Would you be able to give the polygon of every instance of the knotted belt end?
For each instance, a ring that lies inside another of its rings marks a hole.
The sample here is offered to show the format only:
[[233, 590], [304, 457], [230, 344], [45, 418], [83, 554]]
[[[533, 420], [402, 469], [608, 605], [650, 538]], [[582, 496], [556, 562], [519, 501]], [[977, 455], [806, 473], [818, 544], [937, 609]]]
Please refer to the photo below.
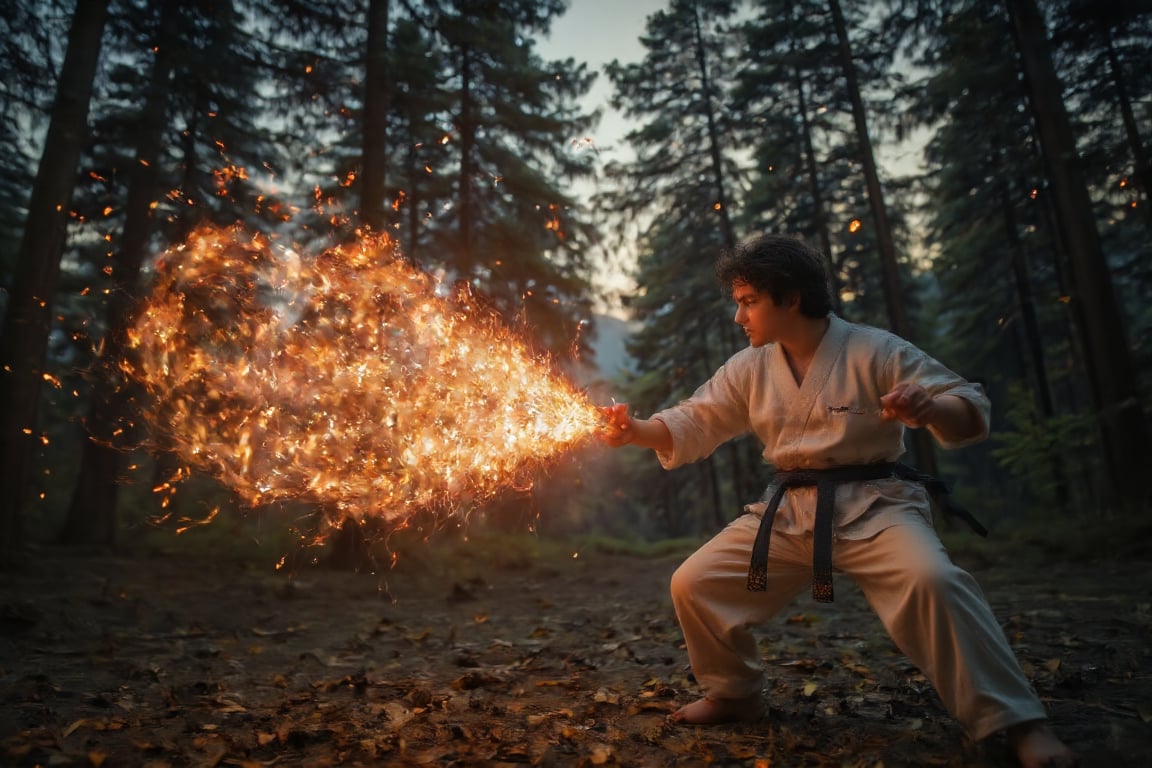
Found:
[[814, 574], [812, 586], [812, 593], [813, 599], [819, 602], [829, 603], [834, 601], [833, 579], [831, 573], [826, 574]]
[[767, 583], [767, 569], [766, 565], [753, 564], [749, 570], [747, 580], [747, 590], [753, 592], [762, 592], [766, 591]]

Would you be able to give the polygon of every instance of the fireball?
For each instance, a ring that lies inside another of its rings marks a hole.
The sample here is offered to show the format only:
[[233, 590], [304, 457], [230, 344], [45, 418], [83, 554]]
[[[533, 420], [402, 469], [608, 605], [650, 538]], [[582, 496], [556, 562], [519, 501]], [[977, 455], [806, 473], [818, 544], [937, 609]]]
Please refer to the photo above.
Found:
[[386, 236], [368, 236], [308, 259], [265, 236], [233, 229], [203, 228], [156, 259], [154, 284], [138, 313], [121, 368], [148, 393], [145, 416], [158, 445], [174, 453], [187, 467], [212, 474], [251, 507], [288, 499], [314, 501], [343, 516], [399, 521], [417, 509], [480, 504], [509, 488], [526, 488], [535, 472], [585, 441], [600, 425], [598, 409], [547, 358], [531, 353], [526, 343], [466, 291], [444, 292], [436, 280], [407, 263]]

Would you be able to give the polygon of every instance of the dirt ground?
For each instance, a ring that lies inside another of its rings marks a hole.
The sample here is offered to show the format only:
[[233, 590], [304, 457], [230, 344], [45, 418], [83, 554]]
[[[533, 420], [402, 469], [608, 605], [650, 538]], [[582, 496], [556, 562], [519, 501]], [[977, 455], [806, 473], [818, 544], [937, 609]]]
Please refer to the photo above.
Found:
[[[760, 723], [717, 727], [670, 726], [664, 718], [672, 709], [696, 696], [665, 587], [679, 557], [646, 558], [589, 554], [499, 568], [398, 566], [381, 574], [340, 572], [311, 567], [278, 570], [179, 554], [139, 559], [79, 556], [44, 550], [0, 575], [0, 763], [6, 766], [598, 766], [1013, 766], [1001, 742], [972, 744], [943, 710], [926, 679], [896, 651], [855, 587], [841, 577], [831, 607], [802, 600], [762, 632], [768, 716]], [[1152, 582], [1148, 562], [1057, 564], [1039, 571], [1008, 563], [972, 566], [1050, 712], [1056, 730], [1081, 754], [1084, 767], [1152, 766]]]

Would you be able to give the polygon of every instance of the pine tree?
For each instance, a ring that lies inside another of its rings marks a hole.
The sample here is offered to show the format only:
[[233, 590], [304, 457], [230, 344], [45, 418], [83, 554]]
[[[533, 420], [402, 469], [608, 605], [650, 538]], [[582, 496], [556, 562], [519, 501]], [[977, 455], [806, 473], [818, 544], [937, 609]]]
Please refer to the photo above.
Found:
[[399, 235], [403, 253], [418, 263], [423, 257], [433, 261], [436, 256], [429, 243], [431, 235], [429, 228], [442, 206], [451, 200], [451, 180], [447, 174], [452, 150], [450, 136], [444, 126], [451, 102], [451, 96], [442, 77], [445, 67], [442, 57], [443, 51], [435, 45], [434, 33], [410, 18], [399, 18], [393, 30], [391, 71], [395, 88], [391, 96], [389, 143], [390, 178], [387, 184], [387, 193], [392, 201], [392, 226]]
[[869, 294], [861, 284], [866, 276], [848, 272], [847, 250], [840, 238], [832, 238], [833, 220], [844, 216], [840, 188], [845, 180], [845, 164], [824, 162], [830, 146], [845, 143], [842, 129], [825, 118], [829, 111], [818, 106], [836, 98], [835, 79], [826, 67], [829, 53], [820, 13], [789, 0], [760, 4], [757, 15], [740, 29], [746, 54], [738, 76], [739, 85], [734, 94], [734, 102], [741, 113], [740, 122], [746, 126], [756, 165], [742, 217], [753, 230], [786, 232], [811, 238], [827, 257], [835, 285], [834, 298], [838, 311], [843, 312], [842, 296], [855, 284], [857, 288], [848, 295], [865, 299]]
[[1141, 477], [1149, 458], [1147, 422], [1111, 275], [1103, 253], [1085, 175], [1052, 57], [1044, 21], [1034, 0], [1009, 0], [1008, 7], [1016, 35], [1022, 70], [1051, 187], [1061, 237], [1067, 247], [1074, 286], [1071, 296], [1073, 313], [1083, 340], [1082, 344], [1104, 440], [1104, 451], [1115, 499], [1104, 498], [1105, 507], [1119, 505], [1135, 509], [1147, 505], [1147, 491]]
[[[149, 257], [169, 243], [181, 241], [203, 220], [230, 225], [236, 218], [262, 221], [247, 169], [277, 158], [258, 120], [255, 79], [267, 74], [259, 60], [263, 47], [239, 31], [240, 16], [229, 1], [205, 7], [179, 1], [125, 7], [113, 25], [118, 55], [104, 85], [95, 124], [90, 180], [76, 205], [89, 221], [100, 220], [112, 249], [84, 247], [82, 238], [74, 245], [82, 271], [99, 287], [93, 276], [103, 277], [103, 289], [81, 291], [89, 300], [60, 314], [63, 324], [83, 312], [83, 334], [98, 353], [69, 366], [89, 370], [79, 388], [85, 395], [84, 440], [62, 537], [68, 543], [110, 547], [116, 545], [118, 504], [127, 456], [138, 440], [139, 395], [119, 373], [118, 363], [126, 351], [128, 326], [140, 296], [141, 280]], [[141, 95], [137, 71], [148, 66], [151, 72]], [[171, 472], [162, 455], [156, 464], [159, 474]], [[113, 213], [100, 217], [100, 207]]]
[[23, 226], [23, 214], [28, 203], [28, 190], [32, 188], [37, 147], [28, 137], [42, 138], [52, 97], [52, 87], [59, 64], [51, 55], [59, 46], [54, 42], [67, 39], [68, 21], [46, 13], [42, 4], [24, 0], [12, 0], [0, 16], [0, 60], [5, 61], [5, 86], [0, 92], [0, 232], [0, 278], [5, 286], [9, 285], [15, 269], [15, 257]]
[[1145, 341], [1152, 333], [1152, 309], [1144, 298], [1152, 291], [1152, 246], [1148, 245], [1152, 224], [1152, 141], [1152, 116], [1146, 106], [1152, 101], [1152, 71], [1145, 65], [1152, 40], [1152, 8], [1121, 2], [1086, 2], [1080, 0], [1052, 8], [1054, 56], [1065, 89], [1065, 101], [1075, 122], [1077, 145], [1083, 159], [1082, 168], [1091, 190], [1102, 247], [1112, 271], [1137, 370], [1146, 371], [1152, 368], [1152, 350]]
[[592, 234], [571, 194], [562, 189], [562, 180], [586, 177], [592, 172], [592, 158], [571, 148], [573, 140], [585, 134], [590, 119], [573, 105], [590, 86], [593, 77], [573, 61], [545, 62], [535, 52], [531, 35], [545, 32], [563, 5], [555, 0], [523, 0], [511, 3], [458, 1], [438, 5], [435, 28], [444, 47], [445, 89], [450, 98], [450, 146], [453, 157], [451, 222], [434, 220], [425, 252], [441, 252], [451, 258], [445, 265], [458, 281], [471, 287], [509, 322], [519, 322], [543, 349], [557, 355], [568, 349], [588, 308], [585, 248]]
[[[645, 414], [674, 403], [710, 376], [737, 347], [725, 297], [714, 281], [711, 260], [735, 241], [732, 211], [738, 210], [743, 174], [726, 106], [730, 83], [721, 74], [732, 72], [730, 40], [723, 22], [732, 15], [732, 3], [683, 0], [650, 17], [642, 40], [647, 52], [641, 63], [624, 65], [614, 62], [606, 68], [615, 88], [614, 104], [644, 122], [625, 137], [636, 153], [636, 161], [608, 166], [616, 189], [604, 196], [604, 208], [623, 214], [625, 222], [639, 222], [642, 227], [637, 281], [642, 293], [629, 304], [642, 327], [629, 343], [629, 350], [643, 374], [626, 385], [630, 405]], [[666, 487], [656, 498], [669, 525], [713, 526], [727, 518], [756, 483], [747, 461], [748, 450], [735, 443], [709, 460], [666, 476], [649, 462], [644, 468], [646, 479], [637, 485], [646, 489]], [[681, 510], [708, 510], [707, 520], [678, 521]], [[682, 482], [683, 477], [700, 475], [700, 482]]]
[[[1000, 512], [1040, 498], [1050, 508], [1068, 504], [1067, 466], [1091, 464], [1092, 454], [1075, 452], [1076, 440], [1036, 441], [1058, 410], [1076, 409], [1080, 395], [1070, 383], [1066, 361], [1073, 356], [1061, 296], [1066, 295], [1043, 200], [1035, 194], [1044, 177], [1024, 108], [1026, 96], [1016, 77], [1015, 63], [1002, 52], [1011, 48], [1011, 38], [1006, 16], [997, 2], [974, 2], [929, 25], [917, 65], [930, 73], [915, 89], [909, 117], [935, 129], [924, 150], [930, 172], [924, 181], [927, 243], [934, 253], [933, 270], [937, 284], [937, 342], [953, 365], [980, 379], [1006, 415], [995, 440], [1000, 456], [1012, 451], [1012, 431], [1034, 436], [1021, 444], [1022, 452], [1011, 461], [1013, 474], [1028, 481], [1024, 489], [995, 475], [982, 477], [988, 487], [1004, 484], [993, 497], [1004, 500]], [[1090, 472], [1075, 488], [1091, 492]]]
[[130, 403], [128, 392], [115, 374], [115, 363], [125, 351], [127, 325], [147, 247], [152, 235], [151, 202], [156, 192], [159, 157], [164, 135], [177, 29], [180, 23], [181, 3], [169, 2], [162, 9], [153, 49], [156, 53], [139, 130], [135, 162], [130, 165], [124, 225], [119, 250], [114, 263], [115, 290], [110, 293], [102, 355], [114, 364], [94, 381], [86, 426], [88, 434], [83, 449], [79, 477], [75, 485], [64, 533], [66, 543], [113, 546], [116, 536], [116, 500], [118, 495], [121, 452], [114, 438], [132, 418], [126, 411]]
[[905, 287], [912, 279], [906, 257], [900, 254], [908, 230], [902, 209], [887, 198], [893, 180], [880, 177], [872, 126], [887, 112], [877, 105], [900, 88], [900, 74], [892, 67], [897, 40], [889, 27], [869, 14], [870, 4], [854, 3], [842, 10], [840, 3], [823, 0], [780, 0], [759, 4], [756, 15], [741, 28], [744, 45], [736, 100], [757, 165], [743, 215], [750, 229], [784, 232], [807, 238], [828, 256], [836, 285], [837, 311], [849, 319], [911, 332], [908, 313], [916, 311], [916, 292]]
[[31, 454], [34, 443], [47, 346], [77, 167], [85, 141], [87, 119], [108, 7], [108, 0], [79, 0], [76, 6], [44, 146], [33, 188], [0, 338], [0, 399], [7, 404], [0, 419], [0, 477], [6, 492], [0, 506], [0, 552], [8, 553], [20, 547], [23, 537], [21, 517], [28, 485]]

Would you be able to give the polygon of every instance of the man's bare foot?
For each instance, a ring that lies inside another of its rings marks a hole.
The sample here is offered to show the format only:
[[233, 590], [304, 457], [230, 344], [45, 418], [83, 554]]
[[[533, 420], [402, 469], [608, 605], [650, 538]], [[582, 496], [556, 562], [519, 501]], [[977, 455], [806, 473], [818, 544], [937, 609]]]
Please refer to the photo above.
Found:
[[1074, 768], [1079, 765], [1079, 759], [1067, 746], [1063, 744], [1043, 721], [1029, 721], [1009, 728], [1007, 732], [1008, 743], [1013, 749], [1022, 768]]
[[743, 699], [720, 699], [707, 696], [680, 708], [668, 717], [671, 722], [679, 724], [698, 724], [702, 725], [753, 721], [759, 719], [762, 713], [762, 709], [759, 697]]

